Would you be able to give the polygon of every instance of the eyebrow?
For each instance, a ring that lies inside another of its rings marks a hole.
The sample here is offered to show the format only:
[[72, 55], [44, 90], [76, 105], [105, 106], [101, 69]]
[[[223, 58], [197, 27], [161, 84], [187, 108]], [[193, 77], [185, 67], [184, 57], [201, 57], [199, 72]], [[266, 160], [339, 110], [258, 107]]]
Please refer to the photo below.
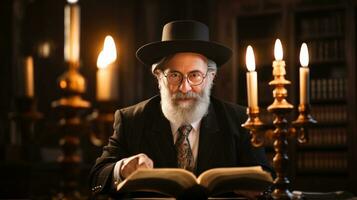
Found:
[[[172, 70], [168, 69], [168, 72], [172, 73], [177, 72], [181, 74], [184, 74], [181, 72], [176, 70]], [[193, 71], [189, 71], [187, 74], [194, 72], [199, 72], [204, 74], [205, 73], [199, 70], [191, 70]]]

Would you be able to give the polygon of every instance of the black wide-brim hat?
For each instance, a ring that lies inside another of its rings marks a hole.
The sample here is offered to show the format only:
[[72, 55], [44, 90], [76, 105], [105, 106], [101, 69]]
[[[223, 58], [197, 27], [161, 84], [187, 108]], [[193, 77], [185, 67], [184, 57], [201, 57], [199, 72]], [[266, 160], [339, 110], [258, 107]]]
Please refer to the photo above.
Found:
[[181, 52], [189, 52], [198, 53], [203, 55], [217, 64], [218, 68], [229, 60], [232, 54], [231, 49], [221, 44], [215, 42], [209, 41], [209, 32], [208, 27], [204, 24], [200, 22], [191, 20], [181, 20], [179, 21], [173, 21], [166, 24], [163, 29], [161, 41], [153, 42], [145, 45], [139, 48], [136, 53], [137, 58], [144, 64], [148, 66], [158, 62], [163, 58], [170, 55]]

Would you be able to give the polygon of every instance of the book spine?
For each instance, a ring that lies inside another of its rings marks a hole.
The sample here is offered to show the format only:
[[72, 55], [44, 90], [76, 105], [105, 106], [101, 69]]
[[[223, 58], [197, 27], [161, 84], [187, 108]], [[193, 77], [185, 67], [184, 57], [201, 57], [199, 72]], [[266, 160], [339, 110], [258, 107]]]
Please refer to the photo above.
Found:
[[311, 113], [316, 119], [318, 121], [321, 123], [347, 123], [348, 119], [347, 105], [315, 105], [312, 109]]
[[320, 151], [322, 152], [304, 152], [299, 154], [297, 158], [298, 158], [298, 170], [305, 171], [327, 172], [332, 172], [336, 171], [341, 172], [347, 170], [348, 164], [347, 159], [348, 159], [346, 154], [342, 152], [338, 152], [332, 151], [328, 152], [324, 152]]

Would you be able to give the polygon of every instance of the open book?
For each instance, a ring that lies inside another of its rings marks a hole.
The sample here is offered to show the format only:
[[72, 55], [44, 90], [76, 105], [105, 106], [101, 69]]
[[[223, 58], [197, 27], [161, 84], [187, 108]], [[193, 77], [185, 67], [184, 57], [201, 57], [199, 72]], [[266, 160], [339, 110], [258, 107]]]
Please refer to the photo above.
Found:
[[117, 192], [120, 193], [143, 192], [152, 192], [162, 194], [169, 196], [176, 197], [181, 195], [188, 191], [191, 193], [196, 192], [204, 193], [207, 196], [213, 196], [237, 190], [247, 190], [262, 191], [266, 190], [268, 186], [272, 184], [273, 180], [270, 174], [262, 169], [260, 166], [255, 166], [251, 167], [214, 168], [206, 171], [196, 178], [194, 174], [186, 170], [178, 168], [141, 169], [136, 171], [117, 186]]

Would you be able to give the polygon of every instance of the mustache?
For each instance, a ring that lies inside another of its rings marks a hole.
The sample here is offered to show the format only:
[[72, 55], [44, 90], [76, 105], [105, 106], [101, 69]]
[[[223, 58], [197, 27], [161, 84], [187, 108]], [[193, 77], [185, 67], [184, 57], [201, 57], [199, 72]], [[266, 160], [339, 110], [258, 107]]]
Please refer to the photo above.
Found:
[[178, 92], [172, 95], [172, 99], [175, 100], [181, 99], [196, 98], [200, 98], [200, 95], [191, 91], [190, 91], [186, 93]]

